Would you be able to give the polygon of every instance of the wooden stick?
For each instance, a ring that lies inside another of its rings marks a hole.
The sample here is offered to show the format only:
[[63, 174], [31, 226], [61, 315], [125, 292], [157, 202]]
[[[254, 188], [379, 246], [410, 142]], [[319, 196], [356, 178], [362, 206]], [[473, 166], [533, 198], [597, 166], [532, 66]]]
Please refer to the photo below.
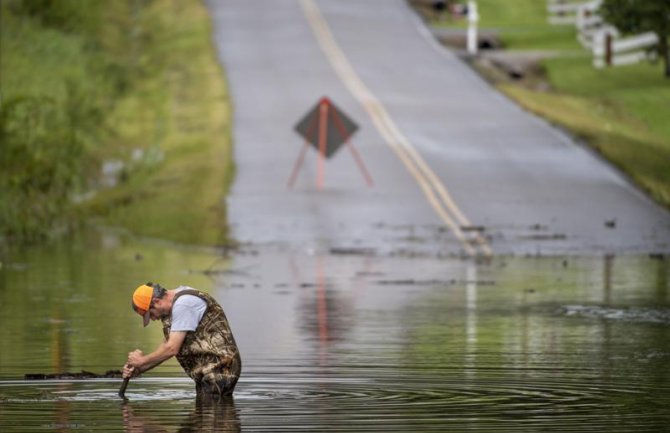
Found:
[[122, 384], [119, 390], [119, 394], [118, 392], [119, 397], [125, 400], [126, 399], [125, 394], [126, 389], [128, 385], [130, 377], [128, 377], [124, 379]]

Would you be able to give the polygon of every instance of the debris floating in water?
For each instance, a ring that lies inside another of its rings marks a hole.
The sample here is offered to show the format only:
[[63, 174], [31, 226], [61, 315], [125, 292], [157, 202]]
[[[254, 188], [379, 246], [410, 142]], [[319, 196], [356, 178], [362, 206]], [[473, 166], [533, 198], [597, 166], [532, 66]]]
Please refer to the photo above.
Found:
[[24, 380], [39, 380], [62, 379], [84, 379], [107, 378], [121, 378], [123, 373], [119, 370], [109, 370], [101, 375], [83, 370], [77, 373], [69, 372], [48, 374], [42, 373], [28, 373], [24, 375]]

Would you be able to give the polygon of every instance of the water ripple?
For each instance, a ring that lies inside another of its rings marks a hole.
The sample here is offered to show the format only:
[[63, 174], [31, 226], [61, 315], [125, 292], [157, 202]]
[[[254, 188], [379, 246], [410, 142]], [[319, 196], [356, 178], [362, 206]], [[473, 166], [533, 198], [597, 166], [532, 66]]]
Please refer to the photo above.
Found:
[[[225, 417], [233, 416], [233, 425], [252, 431], [406, 431], [420, 424], [422, 431], [438, 431], [448, 428], [476, 430], [506, 430], [505, 425], [514, 425], [514, 430], [578, 431], [584, 424], [595, 430], [626, 431], [626, 423], [635, 421], [639, 431], [658, 426], [669, 401], [649, 398], [648, 388], [655, 387], [658, 394], [670, 395], [669, 386], [618, 377], [615, 385], [606, 379], [592, 378], [588, 380], [567, 377], [545, 378], [521, 377], [519, 371], [507, 370], [508, 376], [486, 376], [490, 371], [465, 371], [449, 377], [428, 374], [403, 377], [396, 372], [380, 369], [368, 377], [349, 377], [333, 374], [320, 375], [310, 368], [272, 375], [250, 374], [242, 378], [235, 393], [234, 406]], [[128, 391], [129, 403], [122, 406], [117, 395], [119, 381], [45, 381], [40, 383], [21, 381], [0, 382], [0, 423], [5, 431], [16, 431], [3, 424], [3, 415], [24, 417], [31, 413], [33, 421], [43, 426], [67, 425], [63, 430], [87, 429], [93, 425], [107, 425], [111, 431], [121, 427], [117, 418], [121, 407], [125, 418], [128, 411], [149, 412], [170, 427], [193, 422], [195, 393], [189, 379], [163, 378], [144, 378], [132, 381]], [[216, 421], [216, 412], [198, 413], [195, 419]], [[629, 413], [623, 418], [618, 413], [624, 401], [629, 407]], [[60, 420], [58, 413], [67, 407], [67, 422]], [[640, 411], [630, 411], [631, 400]]]
[[598, 318], [621, 321], [664, 324], [665, 325], [670, 325], [670, 309], [632, 308], [612, 308], [600, 306], [576, 305], [568, 305], [561, 308], [567, 316], [578, 316], [592, 318]]

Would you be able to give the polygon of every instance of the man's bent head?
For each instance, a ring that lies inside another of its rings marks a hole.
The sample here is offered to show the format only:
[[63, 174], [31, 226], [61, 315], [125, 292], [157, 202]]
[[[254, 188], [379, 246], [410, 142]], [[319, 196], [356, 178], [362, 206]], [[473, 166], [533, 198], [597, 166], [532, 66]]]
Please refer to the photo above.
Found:
[[146, 327], [149, 323], [151, 319], [151, 315], [150, 311], [153, 305], [154, 298], [160, 299], [164, 297], [166, 291], [158, 284], [149, 282], [138, 287], [134, 292], [132, 298], [132, 307], [134, 311], [143, 317], [143, 325]]

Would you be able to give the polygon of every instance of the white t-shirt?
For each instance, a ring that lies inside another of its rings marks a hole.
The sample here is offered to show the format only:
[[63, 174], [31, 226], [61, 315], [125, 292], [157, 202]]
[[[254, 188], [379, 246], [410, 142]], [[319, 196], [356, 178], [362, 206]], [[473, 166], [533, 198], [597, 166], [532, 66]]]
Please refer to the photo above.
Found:
[[[172, 306], [172, 321], [170, 331], [195, 331], [207, 308], [207, 303], [202, 299], [193, 295], [181, 295]], [[177, 292], [193, 288], [186, 286], [181, 286], [176, 289]]]

